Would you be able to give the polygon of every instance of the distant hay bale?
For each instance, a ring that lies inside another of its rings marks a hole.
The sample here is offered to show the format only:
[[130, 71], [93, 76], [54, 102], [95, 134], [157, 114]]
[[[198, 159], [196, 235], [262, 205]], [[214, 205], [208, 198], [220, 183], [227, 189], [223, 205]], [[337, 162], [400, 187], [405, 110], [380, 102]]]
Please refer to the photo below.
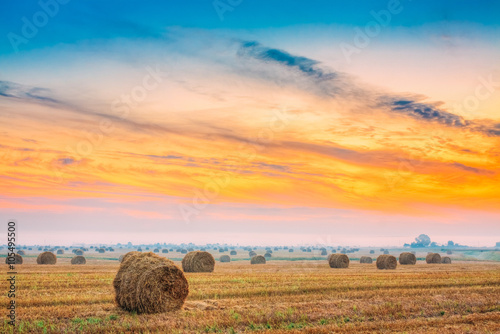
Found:
[[172, 261], [151, 252], [146, 253], [134, 252], [130, 252], [125, 255], [124, 260], [121, 264], [113, 283], [116, 303], [122, 308], [129, 311], [134, 311], [138, 313], [158, 313], [177, 310], [181, 308], [189, 292], [189, 288], [188, 283], [183, 273]]
[[230, 256], [228, 255], [222, 255], [220, 258], [220, 262], [230, 262], [231, 260]]
[[333, 253], [334, 253], [338, 252], [335, 250], [330, 251]]
[[40, 252], [43, 248], [42, 247], [38, 247], [38, 249]]
[[16, 253], [22, 256], [26, 255], [24, 254], [26, 253], [22, 250], [20, 250]]
[[377, 268], [380, 269], [396, 269], [397, 265], [397, 259], [393, 255], [389, 255], [386, 254], [378, 256], [376, 263]]
[[256, 255], [251, 258], [251, 264], [266, 264], [266, 260], [264, 256], [260, 255]]
[[215, 264], [215, 259], [210, 253], [201, 251], [194, 251], [186, 254], [182, 261], [182, 267], [184, 272], [213, 272]]
[[231, 257], [232, 256], [237, 255], [237, 251], [233, 250], [230, 252]]
[[138, 253], [139, 252], [142, 252], [143, 251], [142, 248], [138, 247], [140, 248], [137, 248]]
[[448, 254], [446, 255], [450, 255], [454, 253], [450, 250], [449, 249], [446, 253]]
[[328, 257], [328, 261], [331, 268], [348, 268], [350, 263], [349, 258], [346, 254], [332, 254]]
[[388, 250], [384, 250], [383, 254], [386, 255], [390, 254], [389, 253], [389, 251]]
[[99, 248], [98, 251], [100, 253], [104, 253], [107, 251], [103, 248]]
[[369, 264], [373, 263], [373, 259], [371, 257], [367, 256], [361, 256], [360, 261], [360, 263]]
[[385, 249], [384, 248], [380, 248], [380, 250], [382, 253]]
[[162, 253], [169, 253], [168, 249], [162, 249]]
[[77, 255], [79, 256], [74, 256], [71, 260], [71, 264], [74, 265], [82, 265], [86, 264], [86, 260], [84, 256], [81, 256]]
[[129, 252], [125, 254], [120, 256], [119, 258], [119, 262], [123, 262], [125, 260], [129, 257], [137, 254], [140, 254], [140, 252], [136, 251], [132, 251], [130, 252]]
[[399, 263], [402, 265], [415, 265], [417, 260], [415, 255], [409, 252], [404, 252], [400, 254], [399, 259]]
[[37, 259], [37, 264], [44, 265], [51, 265], [56, 264], [57, 260], [57, 259], [56, 255], [51, 252], [47, 252], [40, 253]]
[[326, 248], [325, 250], [324, 248], [321, 252], [321, 255], [324, 256], [328, 255]]
[[189, 252], [185, 249], [181, 249], [180, 253], [181, 251], [181, 254], [186, 254]]
[[84, 253], [84, 251], [80, 249], [75, 249], [74, 252], [75, 255], [82, 256]]
[[64, 250], [60, 249], [58, 251], [57, 249], [57, 254], [64, 254]]
[[221, 248], [219, 249], [219, 253], [223, 253], [225, 250]]
[[110, 248], [109, 246], [108, 251], [113, 252], [115, 251], [115, 249], [111, 247]]
[[294, 249], [290, 248], [288, 251], [291, 253], [294, 252]]
[[157, 248], [156, 248], [152, 251], [155, 253], [159, 253], [160, 250]]
[[434, 264], [441, 263], [442, 261], [440, 254], [436, 253], [429, 253], [426, 257], [426, 262], [429, 264]]
[[272, 254], [268, 252], [266, 252], [264, 256], [266, 259], [269, 258], [273, 257], [272, 256]]
[[370, 250], [370, 254], [374, 254], [376, 252], [374, 250]]
[[6, 257], [5, 262], [7, 264], [23, 264], [23, 257], [19, 254], [14, 254], [14, 256], [12, 257]]
[[449, 257], [443, 257], [442, 259], [442, 263], [445, 264], [451, 264], [451, 258]]
[[250, 251], [249, 253], [249, 257], [253, 257], [257, 255], [255, 251]]

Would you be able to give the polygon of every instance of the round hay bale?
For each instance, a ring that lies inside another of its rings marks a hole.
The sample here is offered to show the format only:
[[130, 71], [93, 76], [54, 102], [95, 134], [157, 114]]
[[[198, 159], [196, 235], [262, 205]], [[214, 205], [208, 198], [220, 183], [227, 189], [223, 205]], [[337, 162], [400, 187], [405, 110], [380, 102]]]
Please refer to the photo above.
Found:
[[449, 250], [445, 253], [448, 255], [450, 255], [454, 253], [450, 250]]
[[294, 252], [294, 249], [290, 248], [288, 251], [291, 253]]
[[186, 254], [189, 252], [185, 249], [183, 249], [179, 252], [181, 252], [181, 254]]
[[328, 256], [328, 261], [331, 268], [348, 268], [350, 262], [349, 257], [345, 254], [330, 254], [329, 258]]
[[389, 253], [389, 251], [388, 250], [384, 250], [383, 254], [386, 255], [390, 254]]
[[106, 250], [103, 248], [99, 248], [98, 251], [100, 253], [105, 253]]
[[370, 254], [374, 254], [376, 252], [374, 250], [370, 250]]
[[40, 253], [37, 259], [37, 264], [46, 265], [51, 265], [56, 264], [57, 260], [57, 259], [56, 255], [51, 252], [47, 252]]
[[225, 252], [225, 250], [221, 248], [219, 249], [219, 253], [221, 253]]
[[162, 253], [169, 253], [168, 249], [162, 249]]
[[442, 263], [445, 264], [451, 264], [451, 258], [449, 257], [443, 257], [442, 259]]
[[75, 249], [74, 252], [75, 255], [79, 256], [83, 256], [84, 252], [83, 250], [79, 249]]
[[60, 255], [64, 254], [64, 250], [60, 249], [58, 251], [57, 249], [57, 254], [62, 254]]
[[426, 262], [429, 264], [434, 264], [441, 263], [442, 261], [440, 254], [436, 253], [429, 253], [426, 257]]
[[159, 253], [161, 251], [157, 248], [156, 248], [152, 251], [155, 253]]
[[26, 254], [25, 253], [23, 250], [20, 250], [16, 253], [22, 256]]
[[250, 251], [249, 253], [249, 257], [253, 257], [257, 255], [255, 251]]
[[184, 272], [214, 272], [215, 261], [214, 257], [210, 253], [201, 251], [193, 251], [185, 255], [182, 261], [182, 267]]
[[74, 265], [81, 265], [86, 264], [86, 260], [84, 256], [74, 256], [71, 260], [71, 264]]
[[234, 250], [233, 249], [230, 253], [231, 256], [233, 256], [237, 255], [237, 252]]
[[266, 264], [266, 258], [264, 256], [260, 255], [256, 255], [251, 258], [251, 264]]
[[23, 264], [23, 257], [19, 254], [14, 254], [14, 256], [12, 257], [6, 257], [5, 259], [5, 263], [8, 264]]
[[42, 247], [38, 247], [38, 250], [41, 251], [42, 251], [43, 248]]
[[230, 262], [231, 260], [230, 256], [228, 255], [222, 255], [220, 258], [220, 262]]
[[397, 265], [397, 260], [395, 256], [385, 254], [383, 255], [378, 256], [376, 263], [378, 269], [396, 269]]
[[360, 261], [360, 263], [369, 264], [373, 263], [373, 259], [371, 257], [367, 256], [361, 256]]
[[268, 252], [266, 252], [264, 256], [266, 259], [269, 258], [273, 257], [272, 256], [272, 254]]
[[321, 255], [324, 256], [328, 255], [327, 251], [328, 250], [324, 249], [322, 250], [321, 251]]
[[125, 310], [132, 311], [139, 313], [159, 313], [169, 311], [177, 310], [181, 308], [189, 292], [189, 288], [188, 283], [183, 273], [172, 261], [151, 252], [146, 253], [132, 252], [128, 252], [125, 256], [123, 261], [113, 282], [116, 303]]
[[399, 259], [399, 263], [402, 265], [415, 265], [417, 260], [415, 255], [409, 252], [404, 252], [400, 254]]
[[138, 252], [142, 252], [142, 248], [137, 248], [136, 252], [137, 251]]

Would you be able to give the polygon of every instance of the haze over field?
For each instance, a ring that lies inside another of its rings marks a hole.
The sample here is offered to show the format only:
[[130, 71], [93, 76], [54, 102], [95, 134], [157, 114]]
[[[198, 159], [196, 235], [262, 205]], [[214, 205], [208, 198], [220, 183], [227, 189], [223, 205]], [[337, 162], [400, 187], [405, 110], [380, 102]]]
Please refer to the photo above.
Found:
[[423, 232], [440, 244], [449, 240], [473, 246], [492, 246], [500, 240], [500, 53], [499, 2], [485, 1], [480, 4], [440, 1], [431, 3], [414, 1], [357, 3], [320, 1], [315, 5], [296, 2], [243, 1], [230, 7], [214, 7], [213, 1], [167, 2], [162, 5], [132, 1], [124, 5], [116, 1], [76, 1], [58, 5], [43, 25], [35, 26], [33, 16], [45, 8], [10, 2], [1, 5], [0, 21], [0, 211], [3, 220], [17, 219], [20, 244], [122, 243], [187, 242], [268, 245], [317, 244], [372, 246], [402, 245]]

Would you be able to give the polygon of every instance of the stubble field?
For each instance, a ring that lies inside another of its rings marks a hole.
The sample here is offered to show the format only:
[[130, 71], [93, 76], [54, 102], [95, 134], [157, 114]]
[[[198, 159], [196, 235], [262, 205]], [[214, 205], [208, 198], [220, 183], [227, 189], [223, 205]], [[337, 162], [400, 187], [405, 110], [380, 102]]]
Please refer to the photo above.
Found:
[[[421, 261], [415, 266], [399, 266], [395, 271], [376, 270], [375, 264], [361, 264], [352, 261], [349, 269], [330, 269], [326, 261], [305, 260], [301, 261], [269, 261], [264, 265], [250, 265], [247, 261], [217, 262], [214, 273], [186, 273], [191, 290], [183, 309], [178, 312], [152, 315], [140, 315], [123, 311], [114, 304], [113, 279], [119, 267], [118, 261], [95, 258], [88, 259], [87, 265], [77, 266], [69, 264], [69, 258], [60, 258], [56, 265], [43, 266], [35, 264], [34, 259], [27, 257], [24, 265], [18, 265], [17, 288], [17, 325], [16, 331], [4, 320], [0, 332], [5, 333], [207, 333], [349, 333], [372, 332], [443, 333], [497, 333], [500, 322], [500, 262], [455, 262], [450, 265], [441, 264], [431, 265]], [[7, 282], [3, 279], [0, 288], [5, 291], [2, 305], [6, 303]]]

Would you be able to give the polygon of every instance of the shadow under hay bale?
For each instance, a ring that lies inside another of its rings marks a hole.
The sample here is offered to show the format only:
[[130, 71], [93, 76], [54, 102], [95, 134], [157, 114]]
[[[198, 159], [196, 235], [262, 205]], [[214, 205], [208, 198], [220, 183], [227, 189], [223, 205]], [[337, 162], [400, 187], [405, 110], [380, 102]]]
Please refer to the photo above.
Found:
[[189, 286], [184, 274], [172, 261], [151, 252], [146, 253], [132, 252], [125, 254], [124, 259], [113, 282], [113, 286], [115, 290], [115, 300], [118, 305], [124, 309], [130, 311], [134, 311], [138, 313], [158, 313], [177, 310], [181, 308], [189, 292]]
[[373, 259], [371, 257], [367, 256], [361, 256], [360, 261], [360, 263], [367, 264], [371, 264], [373, 263]]
[[397, 258], [391, 255], [383, 254], [385, 255], [380, 255], [377, 259], [376, 264], [378, 269], [390, 269], [388, 270], [396, 269], [397, 265]]
[[184, 272], [214, 272], [215, 261], [214, 257], [210, 253], [201, 251], [193, 251], [185, 255], [182, 261], [182, 267]]
[[5, 262], [7, 264], [23, 264], [23, 257], [19, 254], [14, 254], [14, 256], [12, 257], [6, 257]]
[[222, 255], [220, 258], [220, 262], [230, 262], [231, 260], [230, 256], [228, 255]]
[[450, 257], [443, 257], [442, 259], [442, 263], [445, 264], [451, 264], [451, 262], [452, 262]]
[[437, 264], [442, 262], [442, 260], [440, 254], [436, 253], [429, 253], [426, 257], [426, 262], [429, 264]]
[[348, 268], [350, 262], [349, 257], [345, 254], [332, 254], [328, 257], [328, 261], [331, 268]]
[[86, 264], [86, 260], [84, 256], [81, 256], [77, 255], [79, 256], [74, 256], [71, 260], [71, 264], [74, 265], [81, 265]]
[[251, 264], [266, 264], [266, 258], [264, 256], [260, 255], [256, 255], [251, 258]]
[[57, 259], [56, 255], [51, 252], [47, 251], [40, 254], [39, 255], [37, 258], [37, 264], [44, 265], [51, 265], [56, 264], [57, 260]]
[[399, 263], [402, 265], [415, 265], [417, 260], [415, 255], [409, 252], [404, 252], [400, 254], [399, 259]]

